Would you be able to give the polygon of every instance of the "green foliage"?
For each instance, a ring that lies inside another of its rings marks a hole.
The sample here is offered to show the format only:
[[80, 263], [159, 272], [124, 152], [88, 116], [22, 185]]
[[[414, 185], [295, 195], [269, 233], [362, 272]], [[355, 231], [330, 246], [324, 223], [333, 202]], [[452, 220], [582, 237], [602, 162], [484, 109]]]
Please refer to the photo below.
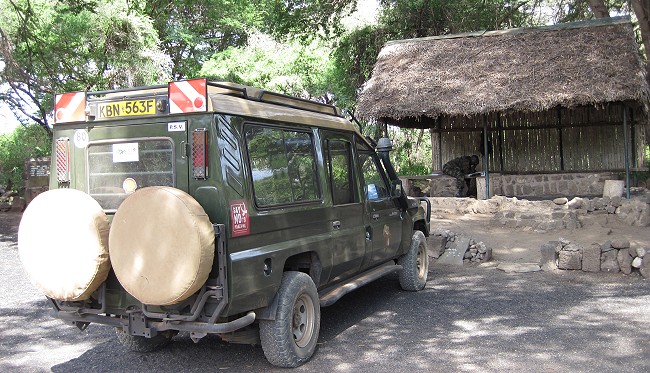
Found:
[[[549, 13], [547, 21], [554, 23], [560, 23], [580, 21], [594, 18], [594, 14], [591, 10], [588, 0], [546, 0], [544, 5]], [[624, 13], [629, 14], [630, 12], [628, 0], [604, 0], [604, 5], [610, 10], [610, 14], [614, 12], [619, 14]]]
[[278, 40], [285, 40], [297, 37], [303, 41], [321, 37], [331, 37], [339, 35], [342, 30], [341, 21], [342, 17], [348, 15], [356, 10], [357, 0], [252, 0], [258, 9], [264, 9], [261, 13], [261, 30], [270, 34]]
[[383, 6], [380, 18], [380, 24], [388, 30], [397, 38], [413, 38], [473, 31], [490, 30], [519, 27], [528, 23], [531, 8], [527, 2], [512, 0], [453, 0], [381, 0]]
[[25, 161], [30, 158], [49, 155], [51, 150], [51, 143], [48, 134], [42, 127], [35, 125], [19, 126], [11, 133], [0, 135], [0, 186], [5, 186], [12, 183], [14, 189], [19, 189], [22, 185], [22, 176], [25, 169]]
[[332, 69], [331, 62], [328, 58], [328, 51], [322, 42], [314, 41], [306, 46], [296, 41], [281, 44], [261, 35], [257, 35], [251, 38], [251, 44], [247, 47], [231, 47], [222, 52], [216, 53], [204, 64], [200, 74], [216, 79], [229, 81], [258, 87], [286, 94], [308, 98], [319, 97], [326, 101], [329, 89], [328, 78]]
[[432, 173], [432, 160], [430, 134], [428, 130], [414, 129], [408, 129], [393, 127], [389, 127], [389, 137], [392, 138], [394, 151], [392, 152], [393, 162], [399, 175], [405, 176], [426, 175]]
[[378, 53], [388, 39], [388, 35], [382, 27], [373, 26], [369, 25], [362, 28], [356, 29], [344, 35], [339, 39], [335, 49], [332, 54], [333, 65], [332, 76], [332, 85], [337, 97], [337, 105], [351, 110], [355, 107], [359, 88], [370, 78]]
[[159, 39], [150, 19], [145, 16], [131, 13], [125, 0], [116, 0], [101, 3], [85, 2], [68, 2], [53, 0], [0, 0], [0, 9], [5, 16], [0, 21], [1, 44], [0, 55], [5, 65], [0, 74], [0, 98], [15, 112], [20, 112], [23, 123], [36, 122], [48, 130], [49, 118], [52, 108], [54, 93], [81, 90], [97, 90], [155, 83], [169, 79], [170, 60], [158, 49]]
[[255, 3], [250, 1], [224, 0], [129, 0], [131, 9], [137, 14], [141, 14], [150, 18], [161, 42], [162, 49], [172, 62], [172, 77], [177, 79], [197, 76], [203, 63], [208, 60], [214, 52], [222, 51], [230, 47], [244, 46], [248, 41], [249, 28], [259, 26], [261, 17]]

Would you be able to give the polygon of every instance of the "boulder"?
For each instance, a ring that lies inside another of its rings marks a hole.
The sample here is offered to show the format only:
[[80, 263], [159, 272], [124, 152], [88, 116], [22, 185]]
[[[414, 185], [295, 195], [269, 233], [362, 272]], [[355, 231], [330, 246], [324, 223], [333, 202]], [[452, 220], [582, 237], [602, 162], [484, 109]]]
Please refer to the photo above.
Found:
[[558, 264], [558, 268], [561, 269], [573, 270], [577, 270], [581, 269], [582, 255], [582, 251], [569, 251], [563, 250], [559, 252]]
[[617, 258], [618, 254], [617, 250], [610, 250], [601, 254], [601, 271], [608, 272], [612, 272], [617, 273], [620, 269], [618, 264], [618, 260]]
[[642, 260], [642, 262], [639, 268], [639, 270], [641, 274], [645, 279], [650, 278], [650, 255], [646, 255]]
[[599, 272], [601, 269], [601, 246], [597, 243], [592, 243], [592, 244], [583, 249], [582, 266], [582, 270], [589, 272]]
[[[543, 244], [540, 248], [541, 258], [540, 262], [540, 266], [543, 271], [549, 271], [557, 269], [557, 259], [558, 255], [555, 249], [556, 245], [552, 243]], [[599, 250], [599, 256], [600, 254], [600, 248]]]
[[639, 257], [635, 257], [631, 264], [631, 265], [633, 268], [637, 268], [637, 269], [641, 267], [642, 261], [643, 259]]
[[611, 246], [616, 249], [626, 249], [630, 247], [630, 241], [626, 239], [618, 238], [620, 239], [615, 239], [611, 241]]
[[631, 273], [632, 269], [631, 265], [632, 261], [632, 258], [629, 253], [628, 249], [620, 249], [622, 250], [618, 250], [617, 259], [619, 265], [620, 271], [627, 275]]
[[561, 198], [556, 198], [552, 201], [557, 205], [563, 205], [567, 203], [568, 203], [568, 199], [565, 197], [559, 197]]

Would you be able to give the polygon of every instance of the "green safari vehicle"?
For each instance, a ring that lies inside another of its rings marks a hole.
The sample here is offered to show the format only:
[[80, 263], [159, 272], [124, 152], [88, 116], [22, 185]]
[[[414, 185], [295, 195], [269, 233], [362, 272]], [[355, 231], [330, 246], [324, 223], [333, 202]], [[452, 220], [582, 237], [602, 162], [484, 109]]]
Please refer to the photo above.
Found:
[[19, 229], [19, 256], [31, 280], [49, 298], [55, 316], [84, 330], [91, 322], [114, 327], [121, 343], [136, 351], [150, 351], [167, 343], [180, 331], [188, 332], [195, 342], [212, 333], [229, 342], [260, 344], [271, 365], [296, 368], [311, 358], [318, 340], [321, 310], [354, 289], [387, 274], [398, 271], [401, 287], [409, 292], [424, 289], [429, 269], [425, 238], [429, 233], [430, 205], [405, 196], [389, 158], [390, 140], [381, 138], [376, 144], [363, 135], [333, 106], [230, 83], [194, 79], [158, 86], [98, 92], [72, 92], [56, 96], [50, 190], [33, 199], [24, 214]]

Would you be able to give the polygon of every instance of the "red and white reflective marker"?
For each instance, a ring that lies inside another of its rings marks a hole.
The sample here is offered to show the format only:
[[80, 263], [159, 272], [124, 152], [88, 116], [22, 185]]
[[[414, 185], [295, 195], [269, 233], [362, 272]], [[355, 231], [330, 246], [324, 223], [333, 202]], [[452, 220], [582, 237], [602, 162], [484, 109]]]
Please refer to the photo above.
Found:
[[55, 123], [61, 123], [81, 121], [85, 121], [85, 116], [86, 96], [85, 92], [73, 92], [69, 93], [59, 94], [55, 96]]
[[196, 112], [203, 111], [207, 111], [207, 86], [206, 79], [195, 79], [169, 83], [169, 87], [168, 92], [169, 98], [170, 114]]

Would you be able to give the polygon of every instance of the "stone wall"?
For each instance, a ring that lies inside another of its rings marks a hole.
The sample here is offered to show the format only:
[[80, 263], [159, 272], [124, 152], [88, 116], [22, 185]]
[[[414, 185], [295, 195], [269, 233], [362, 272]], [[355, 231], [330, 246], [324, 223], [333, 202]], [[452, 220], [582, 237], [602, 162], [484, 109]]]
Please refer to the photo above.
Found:
[[[494, 194], [510, 197], [525, 197], [554, 196], [558, 195], [565, 196], [591, 196], [602, 195], [604, 186], [605, 180], [619, 180], [619, 174], [614, 172], [601, 172], [599, 173], [573, 173], [551, 174], [511, 175], [493, 173], [489, 174], [489, 182]], [[455, 179], [445, 175], [438, 175], [427, 178], [420, 177], [416, 178], [403, 177], [403, 181], [409, 191], [408, 185], [417, 185], [427, 196], [436, 197], [452, 197], [456, 194]]]
[[593, 243], [586, 248], [562, 238], [558, 241], [550, 241], [540, 248], [542, 258], [540, 264], [541, 269], [547, 271], [559, 269], [568, 270], [580, 270], [588, 272], [606, 272], [630, 274], [634, 271], [638, 271], [644, 278], [650, 278], [650, 255], [646, 255], [650, 249], [646, 248], [631, 248], [629, 239], [617, 239], [601, 243]]

